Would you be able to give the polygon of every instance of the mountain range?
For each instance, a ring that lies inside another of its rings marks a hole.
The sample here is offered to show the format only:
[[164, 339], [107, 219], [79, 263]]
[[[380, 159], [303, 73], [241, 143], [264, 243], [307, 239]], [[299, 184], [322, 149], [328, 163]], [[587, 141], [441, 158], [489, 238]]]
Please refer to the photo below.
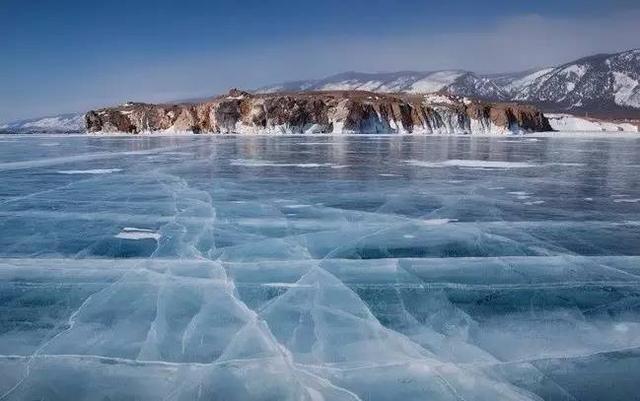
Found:
[[[262, 87], [253, 92], [258, 93], [355, 90], [381, 92], [428, 93], [438, 92], [490, 101], [513, 101], [532, 104], [549, 113], [567, 113], [609, 120], [640, 119], [640, 48], [619, 53], [594, 55], [553, 67], [534, 69], [522, 72], [498, 74], [482, 74], [463, 70], [421, 71], [405, 71], [385, 73], [346, 72], [319, 79], [286, 82]], [[0, 131], [59, 132], [84, 131], [84, 112], [14, 122], [0, 126]], [[179, 101], [183, 103], [197, 103], [208, 99], [191, 99]]]
[[266, 93], [283, 91], [334, 90], [365, 90], [379, 92], [407, 92], [411, 93], [434, 92], [445, 92], [456, 95], [488, 100], [525, 102], [533, 104], [548, 112], [567, 112], [575, 114], [584, 114], [604, 118], [640, 118], [640, 48], [614, 54], [598, 54], [553, 67], [535, 69], [523, 72], [487, 75], [460, 70], [431, 71], [427, 72], [407, 71], [388, 73], [347, 72], [316, 80], [286, 82], [259, 88], [257, 92]]

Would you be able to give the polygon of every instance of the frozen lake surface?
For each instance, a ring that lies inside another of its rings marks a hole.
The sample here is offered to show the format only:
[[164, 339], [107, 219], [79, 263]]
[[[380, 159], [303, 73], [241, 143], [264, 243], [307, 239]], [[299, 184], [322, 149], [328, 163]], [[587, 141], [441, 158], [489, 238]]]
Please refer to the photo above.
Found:
[[587, 138], [351, 137], [117, 137], [11, 136], [0, 136], [0, 400], [315, 400], [639, 400], [640, 375], [640, 139]]

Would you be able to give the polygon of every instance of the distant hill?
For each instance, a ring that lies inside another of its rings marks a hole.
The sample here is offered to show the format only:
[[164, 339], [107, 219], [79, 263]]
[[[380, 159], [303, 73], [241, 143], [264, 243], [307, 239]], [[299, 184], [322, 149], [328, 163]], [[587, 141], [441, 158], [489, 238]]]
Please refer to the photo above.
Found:
[[379, 92], [446, 92], [456, 95], [489, 100], [508, 100], [532, 103], [546, 111], [555, 112], [568, 112], [578, 114], [588, 114], [603, 118], [640, 118], [640, 49], [636, 49], [614, 54], [603, 54], [587, 57], [555, 67], [544, 68], [512, 73], [484, 75], [468, 71], [452, 70], [423, 72], [409, 71], [389, 73], [370, 73], [350, 72], [334, 75], [323, 79], [287, 82], [263, 87], [256, 91], [265, 93], [280, 91], [331, 90], [367, 90]]
[[38, 132], [55, 133], [73, 133], [84, 132], [84, 113], [71, 113], [61, 115], [37, 118], [17, 121], [2, 125], [0, 125], [0, 132], [7, 131], [16, 133], [23, 132], [40, 133]]

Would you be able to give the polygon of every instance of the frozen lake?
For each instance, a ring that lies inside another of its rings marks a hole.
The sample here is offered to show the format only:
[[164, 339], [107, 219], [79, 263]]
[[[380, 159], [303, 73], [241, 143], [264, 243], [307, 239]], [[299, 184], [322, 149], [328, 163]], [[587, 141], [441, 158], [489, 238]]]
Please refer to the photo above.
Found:
[[16, 136], [0, 135], [0, 400], [536, 400], [637, 400], [640, 377], [640, 139], [626, 138], [310, 137], [158, 137]]

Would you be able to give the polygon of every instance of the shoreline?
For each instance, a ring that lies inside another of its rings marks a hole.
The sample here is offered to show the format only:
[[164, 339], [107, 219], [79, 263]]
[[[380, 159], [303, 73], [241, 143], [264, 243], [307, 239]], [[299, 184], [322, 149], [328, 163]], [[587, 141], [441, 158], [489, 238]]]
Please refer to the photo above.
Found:
[[0, 137], [4, 138], [11, 137], [80, 137], [99, 138], [162, 137], [223, 137], [227, 138], [250, 137], [311, 137], [320, 138], [325, 137], [330, 138], [353, 137], [446, 137], [481, 138], [511, 138], [516, 139], [537, 138], [640, 138], [640, 132], [626, 131], [559, 131], [537, 132], [522, 134], [507, 134], [501, 133], [489, 134], [485, 133], [477, 134], [417, 134], [399, 133], [377, 134], [344, 133], [322, 134], [293, 134], [253, 133], [249, 134], [243, 133], [231, 133], [227, 134], [213, 133], [203, 133], [197, 134], [191, 131], [181, 132], [149, 132], [133, 133], [121, 132], [65, 133], [18, 133], [0, 132]]

